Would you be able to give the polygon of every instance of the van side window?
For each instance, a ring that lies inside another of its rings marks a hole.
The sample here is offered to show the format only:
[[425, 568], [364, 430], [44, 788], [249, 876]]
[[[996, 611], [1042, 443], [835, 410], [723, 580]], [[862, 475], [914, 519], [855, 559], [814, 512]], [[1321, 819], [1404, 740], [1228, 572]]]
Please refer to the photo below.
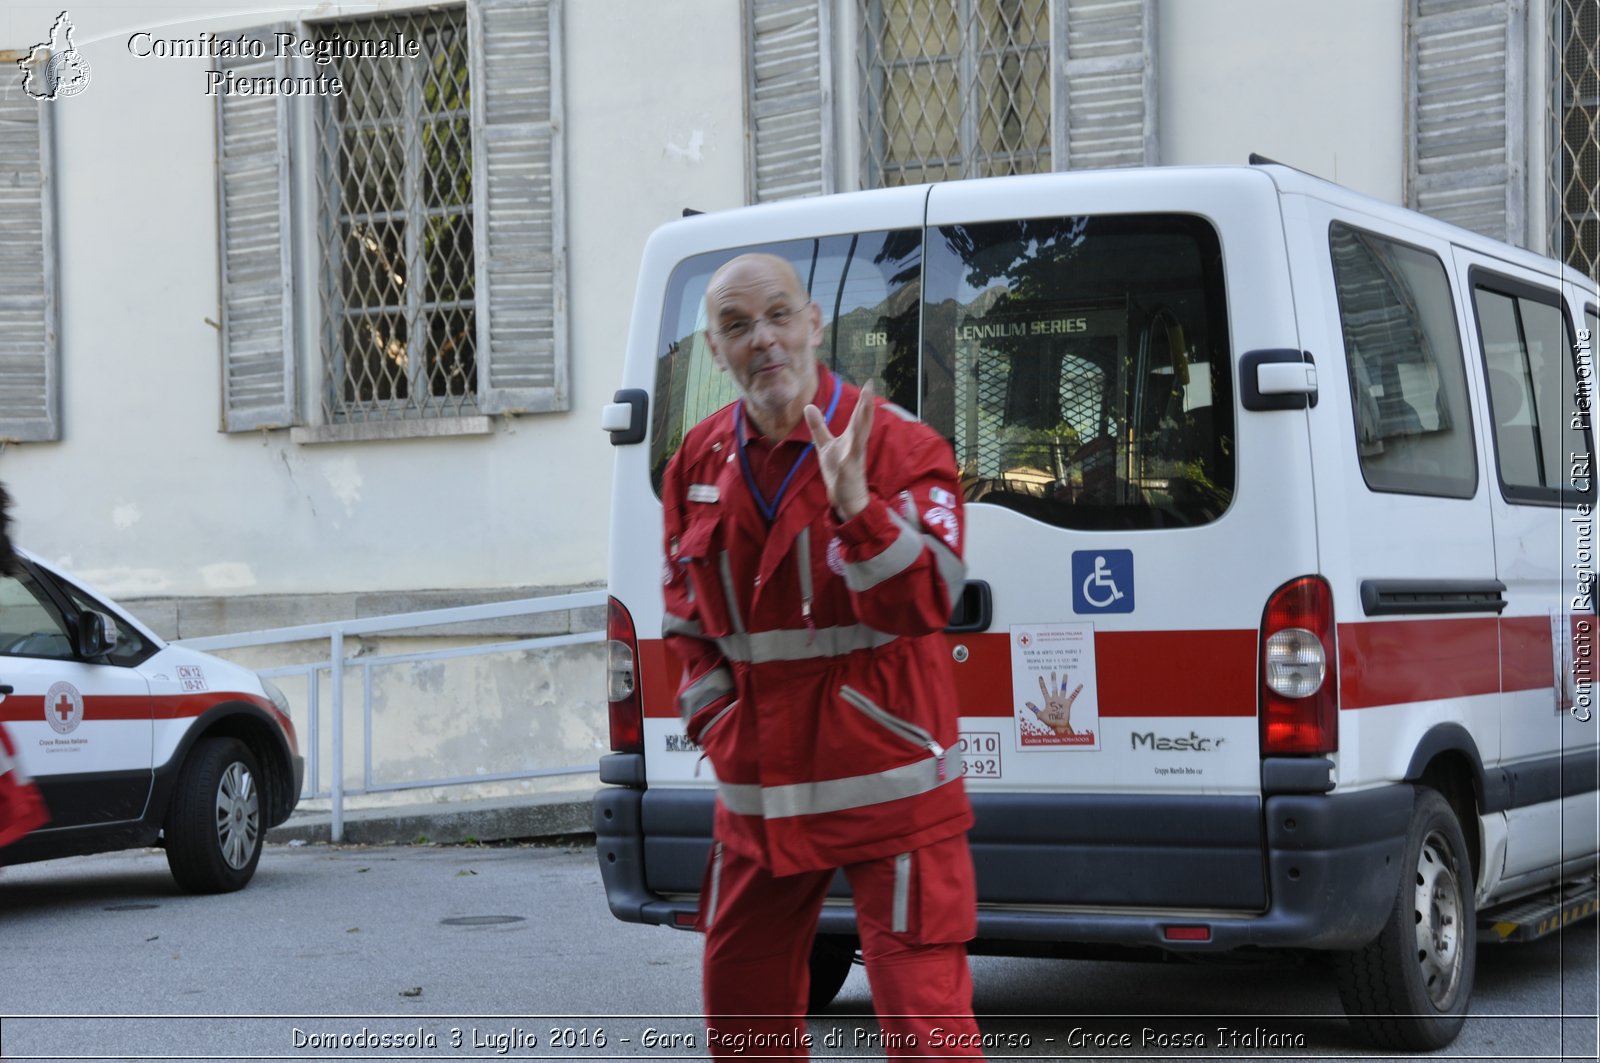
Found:
[[[1577, 341], [1568, 327], [1562, 301], [1557, 293], [1474, 269], [1473, 294], [1487, 380], [1499, 472], [1504, 496], [1510, 501], [1555, 502], [1592, 497], [1593, 491], [1574, 489], [1570, 456], [1590, 453], [1585, 421], [1574, 418], [1576, 396], [1579, 392], [1576, 367]], [[1586, 488], [1591, 474], [1585, 469], [1583, 476]]]
[[923, 419], [953, 442], [967, 501], [1004, 506], [1051, 525], [1077, 529], [1183, 528], [1213, 521], [1230, 505], [1235, 483], [1234, 425], [1227, 317], [1219, 239], [1208, 221], [1182, 214], [1050, 218], [951, 226], [929, 231], [923, 316]]
[[714, 272], [733, 257], [752, 252], [775, 254], [791, 262], [823, 314], [823, 341], [816, 355], [822, 363], [855, 385], [872, 380], [879, 394], [911, 411], [917, 410], [918, 293], [922, 272], [922, 231], [918, 229], [839, 235], [722, 250], [689, 258], [679, 264], [669, 279], [658, 344], [650, 442], [652, 482], [658, 498], [667, 463], [681, 444], [686, 431], [738, 397], [733, 380], [716, 366], [705, 337], [705, 291]]
[[1330, 229], [1330, 246], [1353, 404], [1357, 449], [1365, 482], [1371, 490], [1467, 498], [1475, 494], [1477, 477], [1472, 419], [1467, 397], [1463, 355], [1449, 282], [1443, 263], [1435, 254], [1335, 222]]

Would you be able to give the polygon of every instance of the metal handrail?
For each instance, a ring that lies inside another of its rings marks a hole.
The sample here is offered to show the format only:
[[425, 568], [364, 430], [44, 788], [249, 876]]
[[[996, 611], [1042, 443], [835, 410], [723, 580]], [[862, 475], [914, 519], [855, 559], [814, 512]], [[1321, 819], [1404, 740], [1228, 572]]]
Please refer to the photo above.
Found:
[[344, 781], [344, 668], [358, 666], [363, 670], [363, 793], [386, 792], [468, 782], [498, 781], [594, 772], [597, 764], [381, 785], [374, 783], [372, 769], [372, 667], [376, 665], [447, 659], [534, 648], [553, 648], [604, 641], [605, 631], [596, 629], [496, 642], [475, 646], [372, 657], [346, 658], [344, 638], [606, 605], [606, 592], [597, 590], [466, 606], [445, 608], [176, 640], [172, 643], [205, 652], [326, 639], [330, 642], [327, 659], [255, 670], [264, 677], [303, 675], [307, 685], [307, 782], [315, 796], [318, 776], [320, 671], [330, 671], [332, 720], [330, 737], [332, 768], [330, 779], [331, 841], [343, 841]]

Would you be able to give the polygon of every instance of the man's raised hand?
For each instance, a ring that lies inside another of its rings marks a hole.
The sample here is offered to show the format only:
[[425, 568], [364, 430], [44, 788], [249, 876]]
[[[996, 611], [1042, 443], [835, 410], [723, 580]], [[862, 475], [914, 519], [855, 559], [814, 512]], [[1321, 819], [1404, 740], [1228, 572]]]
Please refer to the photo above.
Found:
[[808, 404], [803, 411], [816, 448], [819, 465], [832, 508], [844, 520], [850, 520], [866, 508], [869, 498], [866, 475], [867, 446], [874, 414], [873, 389], [869, 381], [861, 390], [857, 404], [845, 429], [837, 437], [831, 433], [820, 410], [813, 404]]

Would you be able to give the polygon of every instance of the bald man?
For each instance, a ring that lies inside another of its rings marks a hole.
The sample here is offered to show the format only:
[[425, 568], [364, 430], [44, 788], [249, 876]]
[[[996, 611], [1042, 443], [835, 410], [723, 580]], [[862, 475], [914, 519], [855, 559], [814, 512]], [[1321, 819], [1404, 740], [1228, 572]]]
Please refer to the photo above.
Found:
[[706, 291], [707, 337], [715, 362], [738, 386], [740, 398], [693, 428], [667, 469], [663, 490], [667, 560], [663, 632], [683, 667], [678, 699], [687, 734], [702, 748], [717, 777], [714, 841], [701, 897], [700, 926], [705, 932], [704, 997], [712, 1055], [805, 1054], [809, 953], [823, 899], [837, 869], [849, 878], [873, 998], [890, 1054], [980, 1057], [965, 947], [976, 924], [974, 874], [965, 834], [973, 819], [960, 777], [957, 710], [943, 630], [963, 584], [961, 499], [950, 445], [908, 413], [842, 380], [818, 363], [823, 317], [787, 261], [771, 255], [743, 255], [717, 270]]

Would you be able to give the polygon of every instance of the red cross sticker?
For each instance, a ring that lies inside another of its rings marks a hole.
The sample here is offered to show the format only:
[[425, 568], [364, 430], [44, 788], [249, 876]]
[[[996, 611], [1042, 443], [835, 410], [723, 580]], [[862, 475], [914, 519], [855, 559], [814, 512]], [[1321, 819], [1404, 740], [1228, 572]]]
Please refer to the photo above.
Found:
[[61, 723], [66, 724], [72, 717], [74, 706], [72, 701], [65, 693], [58, 697], [54, 710]]
[[1021, 634], [1018, 639], [1020, 645], [1024, 647], [1030, 646], [1032, 641], [1030, 636], [1026, 634]]

